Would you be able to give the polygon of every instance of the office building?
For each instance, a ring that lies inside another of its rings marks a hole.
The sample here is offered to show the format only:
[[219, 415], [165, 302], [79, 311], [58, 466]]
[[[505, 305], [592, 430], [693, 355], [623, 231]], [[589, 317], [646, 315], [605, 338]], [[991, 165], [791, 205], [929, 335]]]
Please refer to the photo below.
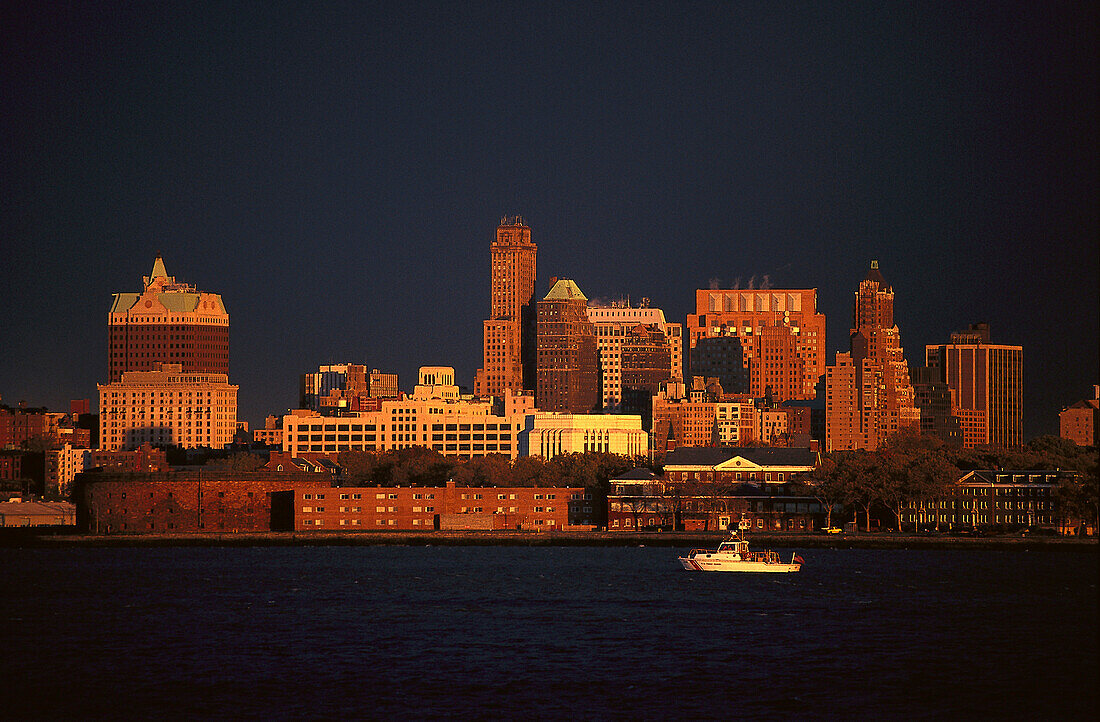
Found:
[[475, 373], [474, 394], [480, 396], [500, 396], [507, 390], [516, 393], [534, 389], [534, 304], [537, 245], [531, 241], [531, 230], [520, 217], [502, 219], [490, 248], [491, 272], [490, 317], [483, 322], [483, 366]]
[[162, 258], [158, 254], [149, 275], [143, 278], [143, 291], [116, 293], [108, 316], [109, 353], [108, 378], [111, 383], [120, 381], [124, 373], [134, 371], [154, 371], [161, 363], [180, 364], [183, 374], [229, 374], [229, 316], [219, 295], [197, 291], [194, 286], [180, 282], [167, 274]]
[[837, 353], [835, 365], [826, 369], [826, 450], [875, 449], [890, 436], [902, 430], [920, 430], [920, 413], [914, 404], [914, 393], [900, 340], [900, 332], [894, 321], [894, 291], [884, 280], [876, 261], [872, 261], [870, 270], [860, 284], [855, 296], [849, 353]]
[[592, 306], [587, 308], [588, 319], [594, 324], [599, 356], [601, 406], [604, 412], [642, 414], [647, 426], [650, 413], [650, 400], [660, 382], [682, 379], [682, 324], [666, 322], [663, 310], [649, 306], [648, 299], [643, 299], [638, 308], [625, 303], [614, 303], [609, 306]]
[[590, 413], [599, 409], [600, 397], [598, 370], [598, 351], [594, 325], [587, 315], [587, 299], [572, 280], [553, 278], [551, 282], [551, 289], [544, 298], [537, 303], [537, 338], [536, 407], [543, 411], [561, 411], [575, 413]]
[[945, 383], [951, 390], [955, 404], [955, 412], [962, 422], [964, 447], [991, 445], [1006, 447], [1020, 446], [1023, 442], [1022, 415], [1022, 385], [1023, 351], [1021, 346], [991, 344], [988, 324], [974, 324], [964, 331], [951, 334], [950, 343], [925, 346], [925, 364], [934, 371], [936, 380]]
[[222, 448], [232, 442], [237, 428], [237, 386], [229, 384], [227, 374], [184, 372], [181, 364], [157, 363], [154, 371], [132, 371], [124, 373], [120, 381], [99, 385], [100, 433], [100, 448], [106, 451], [133, 450], [147, 443], [157, 446], [173, 445], [183, 448]]
[[[719, 377], [726, 393], [747, 393], [762, 398], [770, 387], [776, 401], [815, 398], [815, 387], [825, 370], [825, 317], [816, 309], [816, 289], [696, 290], [696, 313], [687, 315], [686, 328], [689, 364], [699, 364], [684, 372], [692, 376]], [[728, 338], [726, 343], [703, 343], [703, 339]], [[739, 356], [743, 371], [739, 374], [733, 373]], [[703, 351], [693, 352], [702, 343]]]

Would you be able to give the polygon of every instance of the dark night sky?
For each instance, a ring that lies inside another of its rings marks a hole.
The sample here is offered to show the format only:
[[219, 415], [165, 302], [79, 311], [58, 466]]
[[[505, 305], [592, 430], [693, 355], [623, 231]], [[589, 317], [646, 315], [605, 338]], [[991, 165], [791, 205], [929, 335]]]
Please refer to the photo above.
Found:
[[1098, 379], [1097, 6], [968, 3], [836, 4], [619, 3], [391, 4], [260, 3], [194, 4], [6, 3], [1, 17], [2, 135], [0, 390], [3, 400], [66, 410], [70, 398], [94, 398], [106, 375], [106, 318], [112, 292], [137, 291], [158, 250], [176, 278], [222, 295], [231, 316], [231, 381], [240, 385], [240, 416], [254, 424], [295, 404], [297, 375], [323, 363], [360, 362], [398, 373], [407, 391], [420, 364], [452, 365], [466, 386], [480, 362], [481, 322], [489, 308], [489, 244], [501, 215], [523, 214], [539, 247], [539, 290], [551, 275], [573, 278], [589, 297], [645, 296], [681, 322], [700, 287], [769, 282], [774, 287], [816, 287], [828, 324], [828, 351], [847, 350], [852, 294], [873, 257], [896, 290], [896, 317], [910, 363], [922, 361], [923, 347], [974, 321], [989, 321], [996, 341], [1025, 348], [1025, 436], [1056, 431], [1059, 408], [1087, 396]]

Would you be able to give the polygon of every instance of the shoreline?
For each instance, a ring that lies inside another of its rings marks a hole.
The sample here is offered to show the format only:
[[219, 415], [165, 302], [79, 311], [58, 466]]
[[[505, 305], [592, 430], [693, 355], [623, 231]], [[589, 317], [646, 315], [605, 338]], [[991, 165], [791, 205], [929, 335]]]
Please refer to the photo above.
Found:
[[[505, 531], [359, 532], [293, 532], [134, 534], [94, 535], [23, 527], [0, 529], [0, 548], [33, 548], [186, 547], [359, 546], [568, 546], [611, 547], [622, 546], [689, 547], [712, 547], [729, 536], [723, 532], [509, 532]], [[811, 533], [750, 534], [745, 537], [754, 547], [814, 549], [897, 549], [1069, 551], [1083, 552], [1100, 550], [1097, 537], [1022, 536], [1018, 535], [988, 536], [914, 535], [885, 532], [834, 535]]]

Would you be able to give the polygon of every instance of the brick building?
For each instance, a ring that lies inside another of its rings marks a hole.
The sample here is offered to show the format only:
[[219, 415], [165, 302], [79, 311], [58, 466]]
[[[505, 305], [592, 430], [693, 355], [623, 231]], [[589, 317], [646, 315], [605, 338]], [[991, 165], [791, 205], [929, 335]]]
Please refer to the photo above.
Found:
[[585, 308], [588, 318], [594, 324], [598, 350], [602, 410], [608, 413], [641, 413], [646, 420], [645, 428], [649, 429], [650, 400], [660, 382], [683, 379], [682, 324], [668, 323], [662, 309], [650, 307], [646, 298], [639, 307], [632, 307], [625, 303]]
[[1023, 351], [1021, 346], [991, 344], [988, 324], [972, 324], [967, 330], [953, 333], [948, 344], [928, 345], [925, 349], [926, 364], [933, 372], [937, 381], [947, 384], [953, 394], [954, 410], [963, 425], [963, 443], [965, 447], [990, 444], [1007, 447], [1018, 446], [1023, 443], [1022, 418], [1022, 389]]
[[176, 281], [175, 277], [168, 276], [162, 259], [158, 253], [149, 275], [143, 278], [143, 291], [139, 293], [115, 293], [108, 317], [108, 382], [119, 382], [125, 372], [155, 370], [160, 363], [179, 364], [185, 374], [229, 374], [229, 317], [220, 295], [196, 291], [194, 286]]
[[837, 353], [835, 365], [826, 368], [826, 450], [876, 449], [886, 438], [904, 429], [920, 430], [920, 413], [915, 406], [914, 393], [900, 340], [900, 332], [894, 321], [894, 291], [884, 280], [876, 261], [872, 261], [870, 269], [860, 284], [855, 296], [849, 354]]
[[60, 427], [65, 415], [60, 413], [52, 413], [43, 408], [26, 408], [22, 406], [15, 408], [0, 405], [0, 448], [16, 448], [24, 446], [33, 439], [41, 439], [47, 444], [52, 444], [57, 442]]
[[807, 448], [766, 447], [722, 448], [707, 447], [703, 448], [680, 448], [667, 453], [664, 463], [664, 475], [668, 482], [705, 482], [730, 484], [744, 481], [764, 484], [785, 483], [814, 470], [820, 462], [820, 455]]
[[1005, 470], [972, 470], [959, 479], [943, 497], [932, 500], [913, 502], [903, 512], [903, 522], [925, 529], [955, 530], [960, 529], [973, 529], [1011, 531], [1027, 528], [1057, 530], [1064, 534], [1080, 520], [1067, 518], [1058, 505], [1057, 488], [1063, 479], [1080, 477], [1079, 471]]
[[166, 453], [163, 449], [152, 447], [150, 443], [146, 442], [131, 450], [106, 451], [101, 449], [93, 450], [87, 463], [88, 469], [99, 468], [108, 472], [128, 472], [132, 473], [164, 471], [169, 471]]
[[1060, 434], [1061, 438], [1068, 439], [1081, 446], [1096, 446], [1098, 437], [1100, 437], [1100, 385], [1093, 385], [1093, 398], [1077, 402], [1065, 408], [1059, 415]]
[[277, 497], [276, 503], [290, 505], [291, 528], [295, 531], [414, 531], [477, 529], [482, 530], [509, 530], [550, 531], [593, 526], [595, 516], [590, 493], [581, 488], [490, 487], [456, 487], [452, 481], [445, 487], [337, 487], [329, 489], [298, 488]]
[[94, 534], [204, 532], [261, 532], [272, 530], [272, 493], [299, 488], [328, 489], [332, 483], [329, 475], [259, 472], [189, 471], [157, 473], [128, 473], [86, 472], [77, 476], [74, 497], [77, 507], [77, 524], [80, 530]]
[[536, 407], [543, 411], [563, 411], [575, 413], [589, 413], [598, 409], [600, 405], [598, 365], [598, 350], [594, 325], [587, 315], [587, 299], [572, 280], [551, 279], [552, 287], [545, 297], [536, 303], [537, 332]]
[[368, 370], [367, 366], [354, 364], [321, 365], [317, 371], [300, 375], [299, 383], [299, 408], [323, 412], [375, 410], [377, 406], [375, 400], [396, 398], [400, 397], [397, 374], [384, 374], [379, 369]]
[[490, 248], [491, 274], [490, 317], [483, 322], [483, 366], [475, 373], [474, 394], [481, 396], [500, 396], [507, 390], [515, 394], [534, 389], [535, 359], [534, 297], [535, 293], [537, 245], [531, 241], [531, 230], [520, 217], [502, 219]]
[[[753, 530], [764, 532], [788, 531], [801, 532], [813, 530], [823, 522], [825, 514], [818, 499], [800, 494], [789, 480], [793, 469], [804, 469], [817, 457], [806, 450], [748, 449], [681, 449], [671, 455], [675, 468], [671, 471], [666, 459], [665, 476], [659, 477], [645, 470], [634, 470], [611, 481], [611, 492], [608, 497], [608, 531], [642, 531], [654, 528], [694, 531], [720, 531], [730, 529], [740, 520], [747, 520]], [[790, 458], [763, 459], [760, 452], [778, 452]], [[738, 461], [753, 471], [736, 472]]]
[[[701, 364], [684, 371], [688, 375], [715, 376], [731, 372], [730, 364], [740, 356], [744, 374], [722, 386], [730, 393], [748, 393], [755, 397], [763, 397], [770, 386], [777, 401], [792, 399], [814, 399], [816, 386], [825, 369], [825, 316], [816, 311], [816, 289], [701, 290], [696, 290], [696, 313], [687, 315], [686, 328], [689, 364]], [[692, 353], [702, 339], [723, 338], [737, 340], [736, 344], [704, 344], [705, 352]], [[722, 351], [730, 353], [730, 359], [719, 358]]]

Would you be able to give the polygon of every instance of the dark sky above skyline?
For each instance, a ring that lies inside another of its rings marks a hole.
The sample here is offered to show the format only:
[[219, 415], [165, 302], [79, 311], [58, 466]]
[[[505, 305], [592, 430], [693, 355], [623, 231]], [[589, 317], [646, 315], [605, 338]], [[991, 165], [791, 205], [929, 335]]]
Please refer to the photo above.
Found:
[[222, 296], [231, 317], [231, 382], [239, 384], [240, 416], [255, 424], [296, 404], [297, 375], [325, 363], [356, 362], [398, 373], [409, 391], [419, 365], [451, 365], [466, 386], [480, 363], [481, 323], [489, 308], [489, 242], [502, 215], [524, 215], [539, 246], [539, 292], [551, 276], [573, 278], [589, 298], [648, 297], [677, 322], [693, 309], [695, 288], [766, 282], [777, 288], [815, 287], [828, 322], [828, 355], [847, 350], [852, 295], [872, 258], [896, 290], [896, 321], [910, 365], [922, 363], [924, 347], [977, 320], [991, 323], [994, 341], [1025, 346], [1025, 437], [1057, 432], [1057, 411], [1090, 393], [1098, 378], [1097, 6], [955, 4], [505, 3], [270, 3], [246, 4], [100, 4], [6, 7], [1, 12], [2, 148], [0, 386], [2, 400], [66, 410], [70, 398], [93, 398], [106, 378], [106, 317], [113, 292], [138, 291], [158, 251], [175, 277]]

